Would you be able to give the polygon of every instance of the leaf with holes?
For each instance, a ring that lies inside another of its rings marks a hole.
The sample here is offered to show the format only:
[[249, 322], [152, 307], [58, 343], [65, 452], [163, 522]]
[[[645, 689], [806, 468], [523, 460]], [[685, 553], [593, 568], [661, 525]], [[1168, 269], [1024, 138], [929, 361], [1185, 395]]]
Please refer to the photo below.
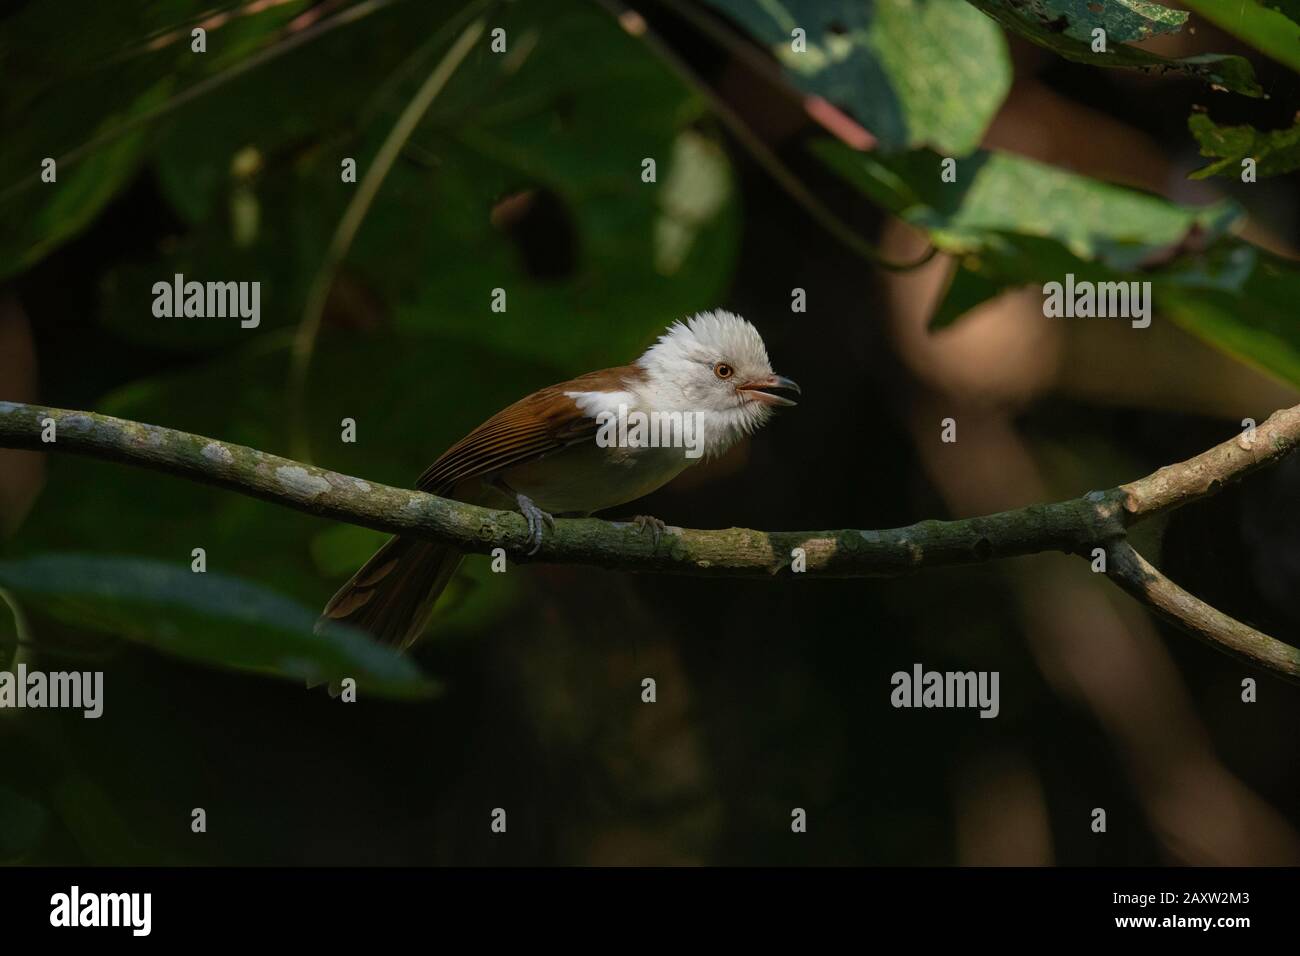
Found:
[[1249, 125], [1219, 126], [1203, 113], [1193, 113], [1188, 120], [1189, 129], [1197, 140], [1202, 156], [1214, 158], [1214, 162], [1189, 174], [1189, 178], [1200, 179], [1216, 176], [1236, 178], [1242, 176], [1243, 162], [1247, 158], [1255, 160], [1255, 173], [1257, 177], [1268, 177], [1287, 173], [1300, 168], [1300, 119], [1289, 129], [1262, 132]]
[[1005, 42], [999, 31], [960, 0], [878, 0], [874, 3], [827, 3], [822, 0], [773, 0], [757, 4], [748, 0], [708, 0], [709, 4], [732, 19], [775, 55], [793, 84], [806, 94], [819, 96], [854, 115], [876, 138], [887, 153], [927, 144], [949, 155], [963, 155], [975, 148], [1010, 87], [1010, 67]]
[[1014, 0], [1010, 3], [1024, 20], [1037, 23], [1045, 29], [1074, 40], [1091, 43], [1097, 29], [1104, 30], [1108, 42], [1120, 43], [1139, 42], [1152, 37], [1179, 31], [1188, 19], [1188, 14], [1148, 0]]
[[[1178, 28], [1187, 15], [1155, 4], [1110, 0], [1106, 3], [1084, 3], [1079, 0], [968, 0], [976, 7], [1016, 34], [1069, 60], [1095, 66], [1138, 70], [1158, 74], [1175, 72], [1194, 77], [1214, 86], [1252, 97], [1264, 96], [1249, 61], [1236, 55], [1204, 54], [1175, 59], [1163, 57], [1127, 44], [1127, 40], [1137, 40]], [[1105, 30], [1106, 52], [1093, 52], [1093, 32], [1097, 29]], [[1168, 13], [1155, 16], [1153, 8], [1165, 9]]]

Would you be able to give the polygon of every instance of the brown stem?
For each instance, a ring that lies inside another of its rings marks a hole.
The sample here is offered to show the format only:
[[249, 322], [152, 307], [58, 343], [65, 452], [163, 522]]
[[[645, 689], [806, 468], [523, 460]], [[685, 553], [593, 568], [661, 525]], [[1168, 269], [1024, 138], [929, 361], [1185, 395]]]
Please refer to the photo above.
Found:
[[1292, 680], [1300, 676], [1300, 652], [1236, 621], [1179, 589], [1135, 553], [1125, 538], [1127, 525], [1206, 496], [1261, 467], [1281, 460], [1300, 444], [1300, 406], [1277, 412], [1256, 429], [1252, 442], [1241, 436], [1126, 485], [1073, 499], [958, 520], [927, 520], [902, 528], [881, 530], [763, 531], [738, 528], [703, 530], [669, 527], [659, 542], [630, 523], [588, 519], [558, 520], [531, 558], [526, 521], [517, 513], [491, 510], [419, 492], [370, 482], [235, 444], [105, 415], [0, 401], [0, 447], [74, 453], [149, 468], [226, 489], [305, 512], [379, 530], [448, 543], [470, 553], [506, 548], [516, 560], [584, 564], [625, 571], [754, 578], [890, 577], [925, 568], [959, 565], [1053, 550], [1088, 556], [1099, 546], [1108, 553], [1108, 575], [1145, 604], [1194, 635]]

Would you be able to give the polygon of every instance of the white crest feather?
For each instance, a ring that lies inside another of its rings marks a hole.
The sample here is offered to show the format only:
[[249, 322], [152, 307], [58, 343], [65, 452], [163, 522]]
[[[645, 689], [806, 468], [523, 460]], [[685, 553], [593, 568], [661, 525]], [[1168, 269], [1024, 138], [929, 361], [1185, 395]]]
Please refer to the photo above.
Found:
[[686, 320], [674, 322], [638, 360], [637, 364], [650, 373], [680, 360], [695, 361], [707, 361], [716, 356], [724, 356], [737, 367], [758, 366], [770, 369], [769, 359], [762, 338], [755, 327], [739, 315], [723, 310], [699, 312]]
[[705, 438], [705, 458], [720, 455], [741, 438], [752, 433], [771, 417], [770, 407], [742, 399], [728, 383], [719, 381], [714, 374], [715, 363], [724, 362], [734, 368], [737, 382], [770, 376], [772, 372], [766, 348], [757, 328], [740, 316], [724, 310], [705, 311], [672, 324], [635, 363], [646, 372], [646, 382], [639, 390], [640, 408], [691, 412], [701, 416]]

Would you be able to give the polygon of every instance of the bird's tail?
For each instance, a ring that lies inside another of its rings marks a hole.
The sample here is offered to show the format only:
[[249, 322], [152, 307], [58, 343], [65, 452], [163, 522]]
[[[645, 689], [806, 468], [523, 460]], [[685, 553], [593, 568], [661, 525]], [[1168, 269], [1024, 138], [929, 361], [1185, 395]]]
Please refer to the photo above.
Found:
[[410, 647], [423, 631], [438, 598], [453, 576], [463, 557], [462, 553], [452, 548], [415, 538], [397, 536], [392, 538], [377, 551], [329, 601], [322, 612], [322, 620], [337, 621], [366, 631], [381, 643], [403, 651]]

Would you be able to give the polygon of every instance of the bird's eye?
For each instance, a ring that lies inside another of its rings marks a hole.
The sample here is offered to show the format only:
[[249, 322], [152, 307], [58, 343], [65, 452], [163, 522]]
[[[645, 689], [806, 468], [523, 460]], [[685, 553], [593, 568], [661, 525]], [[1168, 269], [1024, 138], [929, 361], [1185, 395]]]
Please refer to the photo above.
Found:
[[729, 365], [725, 363], [717, 363], [714, 367], [714, 372], [719, 379], [725, 380], [731, 378], [734, 373], [734, 369]]

